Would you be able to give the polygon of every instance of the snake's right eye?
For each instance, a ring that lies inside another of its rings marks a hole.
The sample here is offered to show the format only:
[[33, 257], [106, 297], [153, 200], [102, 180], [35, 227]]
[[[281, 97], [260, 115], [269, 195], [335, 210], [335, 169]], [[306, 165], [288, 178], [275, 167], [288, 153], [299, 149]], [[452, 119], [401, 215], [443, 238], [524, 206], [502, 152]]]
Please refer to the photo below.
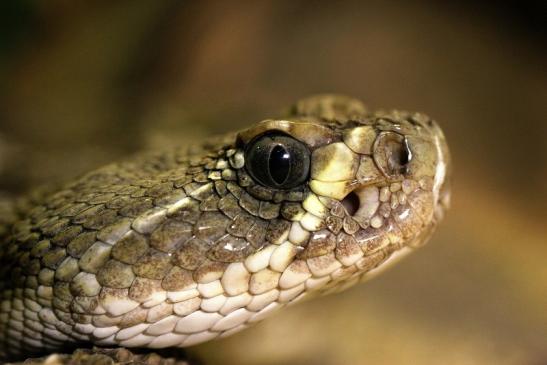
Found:
[[295, 187], [304, 183], [308, 177], [310, 166], [310, 153], [307, 147], [301, 142], [287, 135], [277, 132], [273, 132], [255, 138], [247, 147], [245, 153], [245, 165], [247, 170], [254, 180], [263, 185], [269, 187], [276, 189], [290, 189]]

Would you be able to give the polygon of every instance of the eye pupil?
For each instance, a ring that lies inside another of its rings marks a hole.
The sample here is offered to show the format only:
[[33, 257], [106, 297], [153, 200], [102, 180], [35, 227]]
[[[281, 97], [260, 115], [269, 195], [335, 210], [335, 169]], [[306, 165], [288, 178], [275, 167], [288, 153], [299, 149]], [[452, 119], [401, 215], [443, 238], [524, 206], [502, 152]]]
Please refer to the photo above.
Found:
[[272, 150], [269, 159], [269, 167], [270, 173], [273, 179], [276, 183], [280, 185], [284, 183], [289, 175], [290, 169], [291, 157], [289, 152], [281, 145], [276, 145]]
[[261, 185], [276, 189], [291, 189], [304, 184], [309, 175], [310, 163], [310, 153], [306, 145], [290, 136], [275, 131], [257, 137], [246, 146], [245, 155], [245, 165], [246, 169], [254, 180]]

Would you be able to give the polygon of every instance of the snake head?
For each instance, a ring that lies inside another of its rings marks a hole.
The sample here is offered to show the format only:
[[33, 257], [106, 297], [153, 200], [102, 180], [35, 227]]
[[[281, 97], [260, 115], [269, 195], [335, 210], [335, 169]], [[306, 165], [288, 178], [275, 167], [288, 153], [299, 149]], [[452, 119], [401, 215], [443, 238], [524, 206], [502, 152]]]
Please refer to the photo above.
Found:
[[275, 310], [315, 294], [341, 290], [367, 278], [428, 239], [449, 202], [450, 159], [445, 139], [436, 123], [424, 115], [404, 112], [369, 112], [359, 101], [345, 97], [324, 95], [301, 100], [284, 117], [262, 121], [249, 128], [200, 145], [154, 152], [105, 166], [67, 184], [60, 190], [32, 200], [6, 240], [6, 249], [0, 251], [0, 358], [5, 354], [18, 356], [49, 350], [58, 350], [67, 344], [89, 343], [106, 346], [151, 347], [189, 346], [234, 333], [262, 319]]
[[283, 253], [282, 265], [275, 268], [282, 273], [279, 280], [280, 289], [307, 288], [306, 293], [338, 291], [368, 278], [428, 240], [449, 204], [450, 156], [444, 136], [436, 122], [422, 114], [396, 111], [371, 113], [357, 100], [341, 96], [321, 95], [299, 101], [286, 119], [265, 120], [239, 134], [240, 145], [246, 152], [246, 170], [254, 181], [263, 186], [279, 191], [278, 200], [282, 201], [281, 215], [291, 223], [287, 235], [273, 243], [281, 246], [273, 251], [270, 266]]

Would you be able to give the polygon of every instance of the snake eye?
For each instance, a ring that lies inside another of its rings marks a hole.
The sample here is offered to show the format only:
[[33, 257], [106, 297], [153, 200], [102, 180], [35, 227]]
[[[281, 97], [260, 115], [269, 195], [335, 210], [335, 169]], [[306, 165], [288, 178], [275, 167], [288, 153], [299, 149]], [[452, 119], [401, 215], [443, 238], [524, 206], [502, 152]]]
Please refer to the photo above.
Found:
[[291, 189], [305, 182], [309, 174], [310, 162], [310, 153], [307, 147], [301, 142], [289, 136], [279, 133], [270, 133], [258, 137], [254, 140], [250, 142], [245, 152], [245, 162], [246, 168], [249, 173], [255, 180], [261, 184], [272, 188], [281, 189]]
[[374, 160], [383, 173], [389, 177], [397, 177], [406, 173], [408, 165], [412, 158], [412, 154], [405, 137], [397, 133], [391, 132], [384, 132], [379, 135], [374, 144]]

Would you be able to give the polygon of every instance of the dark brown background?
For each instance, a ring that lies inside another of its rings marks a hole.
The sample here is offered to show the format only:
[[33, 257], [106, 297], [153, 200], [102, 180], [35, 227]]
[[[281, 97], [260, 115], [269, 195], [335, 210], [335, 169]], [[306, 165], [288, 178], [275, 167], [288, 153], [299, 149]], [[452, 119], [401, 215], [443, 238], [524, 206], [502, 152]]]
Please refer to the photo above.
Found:
[[300, 97], [318, 92], [339, 92], [362, 98], [371, 108], [395, 108], [424, 111], [437, 119], [445, 130], [455, 159], [453, 209], [429, 245], [378, 279], [338, 295], [291, 307], [265, 322], [234, 337], [190, 349], [209, 364], [524, 364], [547, 364], [547, 283], [545, 211], [547, 168], [547, 68], [547, 34], [542, 17], [547, 9], [538, 2], [515, 2], [511, 5], [418, 1], [394, 2], [220, 1], [183, 2], [142, 0], [79, 2], [53, 0], [48, 2], [6, 1], [1, 4], [0, 67], [0, 192], [10, 197], [38, 184], [65, 179], [140, 149], [180, 143], [214, 132], [231, 130], [276, 114], [277, 110]]

